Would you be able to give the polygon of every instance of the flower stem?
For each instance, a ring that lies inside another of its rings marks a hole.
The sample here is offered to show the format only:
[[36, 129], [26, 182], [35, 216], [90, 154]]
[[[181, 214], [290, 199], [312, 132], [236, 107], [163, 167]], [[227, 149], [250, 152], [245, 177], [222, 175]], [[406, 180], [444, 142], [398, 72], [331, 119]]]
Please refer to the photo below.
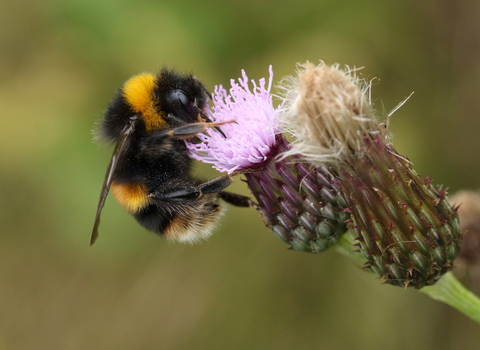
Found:
[[[443, 302], [456, 309], [480, 324], [480, 298], [470, 291], [460, 283], [452, 273], [453, 272], [448, 272], [438, 280], [435, 284], [421, 288], [420, 291], [426, 294], [435, 300]], [[362, 266], [366, 261], [365, 257], [357, 251], [357, 247], [354, 245], [355, 241], [351, 233], [347, 231], [335, 246], [336, 250], [340, 253], [354, 260], [357, 265]]]
[[480, 298], [463, 286], [450, 271], [437, 282], [433, 285], [422, 288], [420, 291], [428, 295], [433, 299], [443, 302], [453, 307], [480, 324]]

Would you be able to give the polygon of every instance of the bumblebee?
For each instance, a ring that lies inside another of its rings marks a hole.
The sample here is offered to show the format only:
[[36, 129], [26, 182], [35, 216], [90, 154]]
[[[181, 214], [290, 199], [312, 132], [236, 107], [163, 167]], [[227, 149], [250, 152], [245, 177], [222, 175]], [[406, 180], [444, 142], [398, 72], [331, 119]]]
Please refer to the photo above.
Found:
[[101, 212], [110, 190], [118, 202], [127, 212], [131, 213], [142, 226], [168, 239], [184, 242], [192, 242], [209, 236], [222, 211], [218, 201], [219, 197], [232, 205], [249, 207], [249, 197], [222, 191], [233, 182], [231, 175], [223, 175], [209, 181], [203, 182], [191, 175], [192, 161], [183, 140], [193, 139], [200, 133], [212, 127], [223, 135], [220, 126], [226, 122], [213, 123], [206, 114], [207, 103], [210, 95], [206, 89], [193, 75], [183, 74], [164, 68], [158, 75], [142, 74], [130, 78], [116, 94], [107, 109], [100, 127], [100, 133], [102, 137], [116, 144], [106, 175], [101, 193], [91, 237], [91, 245], [97, 239]]

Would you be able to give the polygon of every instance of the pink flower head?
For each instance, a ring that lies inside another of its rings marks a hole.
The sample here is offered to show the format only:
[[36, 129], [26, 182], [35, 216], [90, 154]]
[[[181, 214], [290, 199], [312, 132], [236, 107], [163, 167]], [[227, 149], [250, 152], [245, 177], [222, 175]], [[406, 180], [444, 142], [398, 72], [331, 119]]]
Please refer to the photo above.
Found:
[[270, 92], [273, 75], [272, 67], [270, 66], [268, 87], [264, 86], [266, 82], [264, 78], [260, 79], [258, 85], [254, 80], [250, 80], [254, 89], [250, 90], [248, 77], [242, 69], [242, 78], [238, 78], [238, 83], [232, 78], [229, 92], [221, 85], [216, 86], [212, 97], [213, 103], [213, 112], [209, 117], [213, 122], [236, 121], [231, 123], [225, 124], [220, 127], [223, 135], [214, 129], [210, 129], [204, 133], [198, 135], [200, 143], [185, 142], [192, 157], [205, 163], [211, 163], [217, 171], [230, 173], [237, 171], [258, 167], [269, 158], [276, 143], [276, 134], [280, 133], [278, 122], [279, 111], [273, 107], [272, 98]]

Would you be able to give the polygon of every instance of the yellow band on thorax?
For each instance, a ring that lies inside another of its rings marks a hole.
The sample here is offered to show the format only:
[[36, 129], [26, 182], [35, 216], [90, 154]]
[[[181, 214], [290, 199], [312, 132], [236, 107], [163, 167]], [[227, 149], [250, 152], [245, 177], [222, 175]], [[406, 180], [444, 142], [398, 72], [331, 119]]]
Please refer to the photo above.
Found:
[[148, 133], [156, 130], [162, 129], [167, 127], [166, 116], [159, 113], [156, 107], [158, 102], [154, 95], [155, 83], [155, 76], [151, 74], [143, 73], [130, 78], [123, 86], [123, 96], [127, 104], [133, 109], [135, 113], [139, 113], [145, 124], [146, 130]]

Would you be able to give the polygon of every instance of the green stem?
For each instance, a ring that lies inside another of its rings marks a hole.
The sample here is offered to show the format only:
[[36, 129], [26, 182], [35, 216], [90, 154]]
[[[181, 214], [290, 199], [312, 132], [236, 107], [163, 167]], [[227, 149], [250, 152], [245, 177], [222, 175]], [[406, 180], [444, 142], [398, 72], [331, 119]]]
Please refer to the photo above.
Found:
[[[421, 288], [420, 291], [430, 296], [432, 299], [443, 302], [456, 309], [480, 324], [480, 298], [463, 286], [450, 271], [448, 272], [433, 285]], [[366, 261], [362, 254], [357, 252], [357, 247], [354, 246], [355, 242], [351, 232], [347, 232], [335, 246], [336, 250], [340, 253], [354, 260], [357, 265], [362, 266]]]
[[462, 285], [450, 271], [437, 282], [433, 285], [421, 288], [420, 291], [427, 294], [433, 299], [443, 302], [453, 307], [480, 324], [480, 300], [477, 296]]

